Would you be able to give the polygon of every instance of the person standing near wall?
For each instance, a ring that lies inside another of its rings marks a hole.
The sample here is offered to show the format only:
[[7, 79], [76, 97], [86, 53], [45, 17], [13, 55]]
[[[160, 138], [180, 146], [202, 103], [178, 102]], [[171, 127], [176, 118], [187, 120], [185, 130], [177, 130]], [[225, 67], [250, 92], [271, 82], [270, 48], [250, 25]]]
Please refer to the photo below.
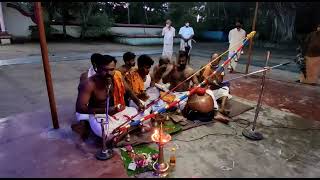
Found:
[[180, 43], [180, 50], [182, 51], [186, 51], [188, 56], [188, 64], [190, 64], [190, 52], [192, 48], [191, 42], [194, 35], [194, 31], [192, 27], [190, 25], [189, 21], [186, 21], [185, 26], [181, 27], [179, 31], [179, 37], [181, 38]]
[[301, 75], [300, 82], [308, 84], [315, 85], [318, 83], [318, 79], [320, 74], [320, 24], [318, 24], [316, 29], [317, 30], [312, 32], [306, 37], [303, 49], [302, 50], [302, 54], [303, 54], [305, 58], [306, 68], [306, 77], [303, 75]]
[[[236, 21], [235, 28], [229, 31], [228, 40], [229, 38], [229, 51], [228, 58], [230, 58], [237, 49], [242, 45], [241, 41], [246, 37], [246, 31], [242, 29], [242, 24], [238, 21]], [[228, 66], [228, 69], [231, 74], [236, 68], [238, 61], [239, 57], [240, 59], [241, 52], [238, 52], [236, 56], [232, 59]]]
[[175, 28], [171, 26], [172, 24], [171, 20], [167, 19], [169, 20], [166, 20], [166, 26], [163, 28], [162, 33], [163, 38], [164, 36], [163, 43], [163, 49], [162, 56], [168, 57], [170, 61], [172, 60], [173, 48], [173, 42], [175, 34]]

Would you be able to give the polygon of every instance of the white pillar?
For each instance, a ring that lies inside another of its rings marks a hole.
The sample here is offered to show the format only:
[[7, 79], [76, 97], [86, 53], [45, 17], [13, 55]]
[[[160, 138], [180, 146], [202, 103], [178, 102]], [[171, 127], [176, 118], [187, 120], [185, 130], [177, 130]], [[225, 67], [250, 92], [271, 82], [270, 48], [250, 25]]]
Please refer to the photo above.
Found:
[[5, 27], [3, 15], [2, 6], [2, 2], [0, 2], [0, 23], [1, 31], [4, 32], [5, 32]]
[[[6, 31], [4, 21], [2, 7], [2, 2], [0, 2], [0, 26], [1, 30], [0, 32], [4, 32]], [[1, 46], [2, 45], [11, 44], [11, 41], [10, 36], [6, 36], [8, 37], [0, 37]]]

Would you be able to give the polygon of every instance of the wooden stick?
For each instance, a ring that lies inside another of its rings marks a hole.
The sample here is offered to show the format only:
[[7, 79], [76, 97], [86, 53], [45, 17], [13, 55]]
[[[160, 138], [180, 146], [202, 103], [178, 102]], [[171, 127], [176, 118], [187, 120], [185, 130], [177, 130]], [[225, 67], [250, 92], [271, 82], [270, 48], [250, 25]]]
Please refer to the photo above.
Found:
[[48, 96], [50, 105], [52, 120], [53, 125], [55, 129], [59, 129], [59, 125], [57, 113], [55, 99], [54, 95], [53, 86], [51, 75], [50, 65], [49, 62], [47, 45], [44, 26], [42, 13], [41, 6], [41, 2], [35, 2], [35, 8], [37, 21], [39, 32], [40, 43], [42, 58], [44, 71], [47, 89]]

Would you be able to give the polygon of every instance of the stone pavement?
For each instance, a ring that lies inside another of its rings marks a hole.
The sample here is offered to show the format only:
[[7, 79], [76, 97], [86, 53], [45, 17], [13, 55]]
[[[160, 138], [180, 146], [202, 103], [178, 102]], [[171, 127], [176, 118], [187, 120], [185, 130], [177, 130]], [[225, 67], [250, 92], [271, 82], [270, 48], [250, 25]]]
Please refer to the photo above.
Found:
[[[90, 60], [81, 58], [87, 58], [92, 51], [97, 52], [106, 52], [120, 55], [125, 50], [116, 45], [112, 46], [117, 51], [108, 51], [101, 46], [89, 45], [87, 51], [82, 45], [75, 45], [71, 47], [58, 47], [50, 61], [54, 90], [61, 126], [59, 130], [51, 129], [51, 119], [42, 65], [40, 59], [36, 60], [37, 53], [33, 55], [34, 60], [27, 64], [22, 64], [24, 59], [16, 60], [18, 64], [0, 66], [0, 124], [0, 177], [126, 177], [119, 155], [107, 162], [96, 161], [93, 156], [98, 147], [89, 146], [88, 149], [83, 149], [82, 143], [77, 140], [77, 136], [71, 132], [70, 123], [73, 118], [78, 83], [80, 74], [90, 66]], [[263, 141], [253, 142], [245, 139], [241, 134], [243, 125], [253, 120], [254, 109], [234, 118], [234, 122], [227, 126], [216, 122], [211, 126], [198, 127], [181, 133], [166, 148], [178, 146], [177, 166], [171, 177], [319, 177], [320, 147], [319, 141], [320, 93], [319, 87], [298, 84], [293, 82], [299, 77], [297, 72], [284, 69], [274, 69], [268, 75], [263, 102], [263, 107], [258, 120], [258, 131], [262, 132], [265, 137]], [[255, 106], [259, 91], [260, 81], [259, 76], [244, 78], [231, 82], [231, 91], [235, 99]], [[274, 52], [270, 62], [276, 64], [290, 59], [294, 54]], [[192, 66], [197, 69], [208, 61], [208, 57], [203, 56], [192, 56]], [[154, 51], [152, 57], [157, 61], [159, 57], [159, 48], [147, 47], [146, 52]], [[199, 50], [195, 49], [195, 53], [203, 52], [210, 53], [214, 47], [200, 49], [207, 44], [198, 44]], [[256, 56], [260, 56], [256, 62], [263, 64], [265, 51], [257, 50]], [[209, 135], [198, 140], [186, 142], [184, 140], [196, 139], [209, 133], [218, 135]], [[144, 47], [130, 47], [135, 52], [141, 52]], [[245, 65], [240, 63], [237, 71], [244, 72]], [[250, 72], [262, 68], [258, 66], [250, 66]], [[227, 74], [225, 80], [239, 75], [240, 74]], [[8, 59], [2, 58], [5, 53], [0, 50], [0, 57], [10, 63]], [[72, 51], [73, 47], [79, 47], [78, 51]], [[64, 56], [67, 60], [59, 59]], [[22, 58], [16, 56], [10, 58]], [[122, 60], [118, 58], [120, 65]]]

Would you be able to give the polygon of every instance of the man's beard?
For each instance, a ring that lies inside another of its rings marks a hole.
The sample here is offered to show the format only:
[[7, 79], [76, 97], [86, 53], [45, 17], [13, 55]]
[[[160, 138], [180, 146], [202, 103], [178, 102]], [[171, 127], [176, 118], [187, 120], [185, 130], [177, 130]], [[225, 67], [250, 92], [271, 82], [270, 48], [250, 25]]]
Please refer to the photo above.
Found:
[[178, 68], [180, 70], [184, 70], [186, 68], [186, 64], [182, 65], [179, 65]]

